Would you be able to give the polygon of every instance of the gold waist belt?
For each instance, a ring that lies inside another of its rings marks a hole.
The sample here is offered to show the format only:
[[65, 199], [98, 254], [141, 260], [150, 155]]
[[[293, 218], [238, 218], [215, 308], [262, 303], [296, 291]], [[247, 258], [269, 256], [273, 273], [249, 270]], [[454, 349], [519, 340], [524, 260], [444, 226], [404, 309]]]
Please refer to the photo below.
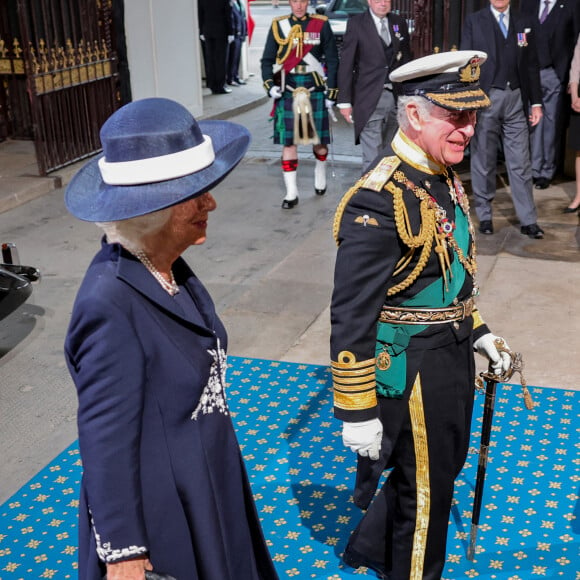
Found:
[[451, 322], [455, 322], [464, 320], [472, 314], [474, 307], [474, 300], [471, 296], [471, 298], [452, 306], [441, 308], [410, 308], [383, 306], [379, 319], [380, 322], [402, 324], [441, 324]]

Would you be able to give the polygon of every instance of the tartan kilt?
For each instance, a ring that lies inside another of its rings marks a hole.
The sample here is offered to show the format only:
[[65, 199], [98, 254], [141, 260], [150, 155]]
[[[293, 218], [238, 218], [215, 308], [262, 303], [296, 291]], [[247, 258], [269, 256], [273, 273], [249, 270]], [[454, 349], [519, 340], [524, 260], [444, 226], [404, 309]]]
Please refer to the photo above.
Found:
[[310, 96], [314, 124], [320, 140], [320, 144], [327, 144], [331, 143], [328, 112], [325, 105], [325, 88], [322, 84], [317, 86], [314, 74], [287, 74], [286, 79], [286, 88], [282, 97], [275, 102], [273, 114], [274, 120], [274, 143], [286, 146], [294, 145], [294, 129], [293, 96], [288, 87], [297, 87], [302, 86], [309, 89], [315, 87]]

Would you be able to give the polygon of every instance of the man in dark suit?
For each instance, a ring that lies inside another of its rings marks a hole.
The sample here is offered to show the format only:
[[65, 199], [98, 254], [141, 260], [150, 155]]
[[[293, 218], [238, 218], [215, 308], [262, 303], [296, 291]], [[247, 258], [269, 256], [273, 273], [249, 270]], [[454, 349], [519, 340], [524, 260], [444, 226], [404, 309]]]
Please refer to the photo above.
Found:
[[542, 116], [542, 96], [534, 30], [535, 22], [526, 15], [520, 15], [510, 8], [510, 0], [490, 0], [490, 6], [469, 15], [466, 19], [462, 33], [461, 49], [485, 51], [489, 57], [481, 69], [480, 85], [491, 99], [491, 107], [478, 113], [478, 122], [474, 137], [471, 141], [471, 179], [480, 234], [493, 235], [492, 204], [496, 190], [497, 152], [500, 140], [503, 140], [505, 158], [514, 207], [520, 224], [521, 233], [535, 239], [543, 239], [544, 233], [537, 223], [537, 213], [533, 198], [532, 170], [530, 161], [528, 120], [532, 127], [538, 124]]
[[360, 14], [353, 15], [348, 22], [340, 55], [338, 75], [338, 108], [347, 122], [354, 123], [355, 144], [361, 144], [363, 171], [366, 171], [371, 163], [385, 146], [390, 143], [398, 127], [396, 117], [396, 101], [388, 77], [389, 73], [412, 58], [408, 28], [405, 19], [398, 15], [391, 13], [391, 0], [368, 0], [369, 10]]
[[227, 71], [227, 84], [233, 86], [245, 85], [247, 82], [239, 77], [239, 69], [242, 46], [248, 34], [248, 29], [244, 4], [242, 0], [230, 0], [231, 9], [232, 27], [234, 34], [234, 40], [230, 43], [228, 48]]
[[231, 8], [229, 0], [200, 0], [198, 6], [199, 25], [204, 55], [206, 78], [206, 84], [213, 94], [224, 94], [231, 93], [232, 89], [226, 86], [226, 66], [228, 45], [234, 38], [232, 27]]
[[538, 21], [536, 28], [536, 42], [538, 53], [544, 110], [544, 115], [540, 123], [531, 129], [531, 148], [533, 177], [536, 189], [547, 189], [556, 172], [561, 143], [565, 125], [564, 119], [566, 110], [564, 104], [568, 81], [568, 75], [575, 44], [580, 30], [579, 3], [575, 0], [522, 0], [521, 9]]

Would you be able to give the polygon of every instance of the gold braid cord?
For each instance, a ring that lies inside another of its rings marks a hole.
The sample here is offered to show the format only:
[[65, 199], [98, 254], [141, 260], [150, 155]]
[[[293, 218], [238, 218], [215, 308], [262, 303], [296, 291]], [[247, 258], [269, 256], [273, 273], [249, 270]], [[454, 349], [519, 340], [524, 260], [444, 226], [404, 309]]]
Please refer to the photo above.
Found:
[[360, 178], [344, 195], [338, 205], [335, 214], [333, 224], [333, 237], [338, 246], [338, 236], [343, 215], [346, 207], [350, 201], [350, 200], [358, 191], [362, 186], [368, 175], [368, 173]]
[[[411, 190], [420, 201], [421, 226], [417, 236], [413, 234], [407, 209], [403, 197], [403, 190], [390, 180], [384, 188], [391, 193], [393, 198], [394, 217], [398, 235], [403, 242], [411, 250], [398, 262], [394, 274], [402, 272], [412, 259], [415, 249], [422, 248], [417, 263], [408, 277], [388, 290], [387, 295], [392, 296], [405, 289], [414, 283], [426, 266], [434, 244], [445, 283], [447, 287], [447, 276], [451, 266], [448, 247], [453, 249], [459, 261], [469, 274], [474, 276], [477, 270], [475, 254], [475, 246], [472, 241], [472, 256], [466, 257], [453, 236], [451, 230], [445, 233], [440, 225], [446, 220], [445, 213], [427, 191], [409, 181], [402, 171], [396, 170], [393, 176], [396, 181]], [[470, 232], [472, 227], [470, 222]]]
[[275, 19], [272, 25], [272, 29], [275, 40], [279, 46], [276, 59], [276, 63], [280, 65], [284, 63], [291, 53], [294, 47], [296, 46], [297, 56], [302, 58], [304, 35], [303, 30], [300, 24], [296, 24], [292, 26], [286, 38], [280, 35], [278, 21], [288, 17], [280, 17], [282, 18]]

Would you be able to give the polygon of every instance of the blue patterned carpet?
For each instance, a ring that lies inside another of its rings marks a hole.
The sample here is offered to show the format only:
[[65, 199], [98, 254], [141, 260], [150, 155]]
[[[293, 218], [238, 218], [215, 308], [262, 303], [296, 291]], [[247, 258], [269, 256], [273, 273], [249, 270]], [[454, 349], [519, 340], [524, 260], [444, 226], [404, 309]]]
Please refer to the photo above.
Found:
[[[269, 547], [281, 579], [291, 578], [336, 580], [375, 575], [362, 569], [357, 572], [340, 564], [340, 554], [361, 513], [350, 501], [355, 471], [355, 456], [341, 446], [339, 423], [332, 418], [331, 380], [327, 367], [230, 357], [228, 397]], [[531, 413], [524, 408], [519, 386], [498, 385], [491, 450], [475, 562], [466, 559], [477, 455], [471, 455], [456, 485], [456, 504], [451, 514], [445, 580], [473, 578], [507, 580], [553, 579], [580, 580], [580, 437], [579, 392], [532, 387], [531, 391], [537, 406]], [[74, 443], [0, 507], [0, 580], [50, 578], [60, 579], [76, 578], [76, 508], [81, 469], [78, 447]], [[483, 397], [477, 399], [472, 446], [478, 449]]]

